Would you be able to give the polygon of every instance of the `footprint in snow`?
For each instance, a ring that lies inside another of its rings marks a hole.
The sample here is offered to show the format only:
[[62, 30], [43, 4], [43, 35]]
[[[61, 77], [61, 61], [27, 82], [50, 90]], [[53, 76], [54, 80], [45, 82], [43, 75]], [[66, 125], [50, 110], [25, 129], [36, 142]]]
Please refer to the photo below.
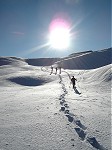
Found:
[[69, 114], [69, 110], [65, 110], [64, 114], [65, 112], [65, 114]]
[[73, 122], [74, 118], [68, 114], [68, 115], [65, 116], [68, 117], [68, 121], [71, 122]]
[[83, 130], [79, 128], [75, 128], [75, 130], [80, 138], [82, 139], [80, 140], [85, 140], [86, 134]]
[[76, 125], [77, 125], [84, 130], [85, 130], [88, 128], [86, 127], [84, 125], [83, 126], [80, 120], [77, 120], [75, 121]]
[[99, 144], [95, 137], [87, 137], [87, 141], [95, 148], [101, 150], [107, 150], [107, 149], [103, 147], [103, 146]]
[[60, 104], [63, 105], [65, 103], [62, 101], [60, 101]]
[[69, 108], [68, 104], [64, 104], [65, 107], [68, 108]]
[[61, 108], [61, 111], [65, 111], [65, 107], [63, 105]]

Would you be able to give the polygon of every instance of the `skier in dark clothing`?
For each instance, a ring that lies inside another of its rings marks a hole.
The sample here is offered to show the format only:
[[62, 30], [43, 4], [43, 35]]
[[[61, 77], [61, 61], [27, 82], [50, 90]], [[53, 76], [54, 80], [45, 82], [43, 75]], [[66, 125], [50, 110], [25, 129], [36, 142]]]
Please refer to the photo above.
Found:
[[53, 66], [51, 66], [51, 71], [50, 76], [53, 72]]
[[59, 72], [60, 70], [59, 74], [61, 74], [61, 67], [59, 67]]
[[75, 79], [74, 77], [74, 75], [71, 79], [71, 80], [73, 87], [74, 90], [75, 86], [75, 81], [77, 81], [76, 77]]
[[54, 74], [57, 74], [57, 70], [58, 68], [56, 66], [56, 73]]

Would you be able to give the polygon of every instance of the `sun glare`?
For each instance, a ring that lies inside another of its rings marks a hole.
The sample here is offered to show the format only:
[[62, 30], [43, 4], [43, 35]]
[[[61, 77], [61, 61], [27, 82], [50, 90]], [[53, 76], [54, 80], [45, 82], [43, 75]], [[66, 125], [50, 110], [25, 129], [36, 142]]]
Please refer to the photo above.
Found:
[[62, 50], [68, 48], [70, 44], [70, 34], [68, 25], [65, 21], [61, 20], [54, 20], [51, 25], [50, 28], [49, 42], [51, 46], [52, 47], [56, 49]]

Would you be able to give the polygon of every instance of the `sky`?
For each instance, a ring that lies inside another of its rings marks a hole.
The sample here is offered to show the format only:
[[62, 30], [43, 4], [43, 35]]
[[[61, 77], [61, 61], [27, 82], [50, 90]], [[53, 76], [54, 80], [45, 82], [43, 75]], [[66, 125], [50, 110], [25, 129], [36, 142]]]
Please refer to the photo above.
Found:
[[[13, 56], [25, 58], [51, 57], [63, 57], [68, 55], [72, 53], [89, 50], [98, 50], [107, 48], [111, 47], [111, 0], [9, 0], [0, 0], [0, 56]], [[49, 32], [49, 28], [50, 24], [57, 16], [66, 20], [70, 24], [70, 28], [71, 38], [70, 45], [67, 49], [63, 50], [59, 50], [52, 48], [48, 45], [49, 39], [48, 40]]]

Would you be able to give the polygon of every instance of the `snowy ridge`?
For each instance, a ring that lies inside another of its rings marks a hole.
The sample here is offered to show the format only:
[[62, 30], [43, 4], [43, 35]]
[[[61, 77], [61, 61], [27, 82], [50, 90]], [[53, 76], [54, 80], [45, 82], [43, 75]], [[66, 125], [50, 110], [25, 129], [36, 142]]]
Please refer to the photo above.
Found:
[[62, 66], [62, 68], [67, 69], [93, 69], [101, 67], [106, 65], [111, 64], [111, 56], [112, 48], [110, 48], [108, 49], [99, 51], [91, 52], [90, 52], [83, 54], [73, 57], [69, 58], [59, 62], [58, 64]]
[[85, 53], [83, 52], [78, 53], [69, 55], [68, 57], [62, 58], [47, 58], [31, 59], [26, 59], [26, 62], [31, 65], [38, 66], [48, 66], [54, 64], [58, 64], [56, 65], [60, 66], [65, 69], [93, 69], [101, 67], [106, 65], [111, 64], [111, 56], [112, 48], [108, 48], [108, 49], [101, 50], [93, 52], [94, 51], [86, 51]]
[[101, 50], [93, 52], [94, 51], [79, 52], [81, 53], [72, 54], [67, 57], [63, 58], [41, 58], [29, 59], [25, 59], [13, 57], [0, 57], [0, 66], [4, 65], [8, 65], [8, 64], [16, 62], [14, 63], [16, 64], [25, 62], [29, 64], [29, 65], [38, 66], [49, 66], [54, 64], [58, 64], [56, 65], [60, 66], [65, 69], [93, 69], [97, 68], [111, 64], [111, 56], [112, 48], [108, 48], [108, 49]]
[[59, 60], [61, 59], [59, 58], [40, 58], [36, 59], [26, 59], [26, 61], [29, 65], [38, 66], [49, 66], [58, 61]]
[[78, 56], [84, 54], [93, 52], [91, 49], [90, 51], [86, 51], [74, 53], [69, 55], [69, 57], [73, 56], [72, 57]]

